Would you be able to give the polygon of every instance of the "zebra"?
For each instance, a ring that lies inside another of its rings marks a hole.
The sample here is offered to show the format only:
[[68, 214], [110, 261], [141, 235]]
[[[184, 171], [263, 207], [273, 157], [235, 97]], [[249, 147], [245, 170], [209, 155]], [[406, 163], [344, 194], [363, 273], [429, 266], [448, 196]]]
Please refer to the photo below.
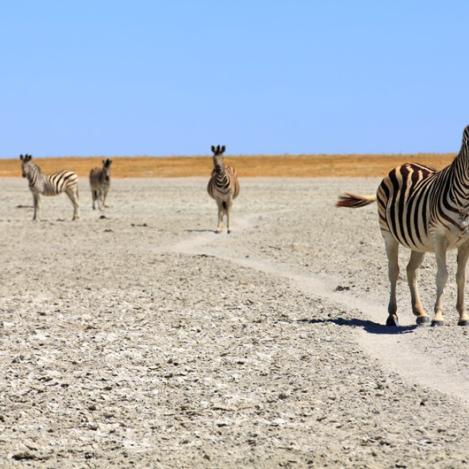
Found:
[[40, 205], [40, 195], [49, 196], [53, 196], [65, 192], [71, 201], [74, 209], [72, 221], [79, 219], [79, 204], [78, 177], [73, 171], [67, 170], [58, 171], [47, 175], [43, 174], [39, 166], [32, 162], [32, 156], [28, 154], [20, 155], [22, 170], [22, 176], [28, 179], [30, 191], [32, 192], [34, 205], [33, 221], [37, 221], [39, 217]]
[[92, 196], [92, 209], [95, 210], [95, 202], [98, 201], [98, 207], [100, 210], [104, 207], [107, 208], [106, 201], [107, 195], [110, 187], [111, 173], [111, 168], [112, 160], [108, 159], [102, 160], [103, 168], [95, 168], [90, 171], [89, 178]]
[[457, 248], [457, 297], [456, 308], [459, 315], [458, 325], [465, 326], [469, 324], [469, 315], [465, 312], [464, 300], [465, 270], [469, 255], [469, 125], [463, 131], [461, 149], [451, 164], [439, 171], [418, 163], [406, 163], [391, 170], [378, 187], [376, 196], [365, 196], [348, 193], [342, 194], [335, 205], [339, 207], [362, 207], [377, 201], [380, 229], [384, 240], [388, 263], [388, 273], [390, 284], [390, 294], [386, 326], [398, 326], [396, 295], [396, 285], [399, 274], [398, 257], [399, 244], [409, 248], [411, 253], [407, 268], [407, 279], [410, 290], [412, 310], [418, 325], [430, 321], [421, 303], [417, 284], [418, 276], [417, 270], [421, 264], [426, 252], [434, 252], [437, 264], [436, 285], [436, 298], [432, 326], [438, 326], [444, 324], [442, 305], [442, 294], [447, 281], [446, 253], [448, 249]]
[[238, 196], [240, 189], [236, 168], [229, 166], [225, 166], [223, 155], [225, 151], [225, 146], [216, 145], [211, 145], [211, 150], [213, 154], [213, 170], [207, 188], [208, 194], [216, 201], [218, 208], [218, 223], [215, 232], [220, 233], [223, 228], [223, 218], [226, 213], [227, 233], [230, 234], [230, 214], [233, 200]]

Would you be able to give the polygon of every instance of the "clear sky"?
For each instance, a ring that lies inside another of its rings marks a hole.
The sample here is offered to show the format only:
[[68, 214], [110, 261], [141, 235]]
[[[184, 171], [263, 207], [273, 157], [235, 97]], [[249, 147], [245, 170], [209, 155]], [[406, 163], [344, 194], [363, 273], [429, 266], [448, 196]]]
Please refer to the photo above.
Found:
[[458, 150], [464, 125], [469, 124], [469, 1], [366, 0], [56, 0], [13, 0], [0, 2], [0, 157], [11, 157], [26, 152], [39, 156], [80, 155], [154, 155], [207, 154], [211, 144], [226, 144], [228, 154], [301, 153], [442, 152]]

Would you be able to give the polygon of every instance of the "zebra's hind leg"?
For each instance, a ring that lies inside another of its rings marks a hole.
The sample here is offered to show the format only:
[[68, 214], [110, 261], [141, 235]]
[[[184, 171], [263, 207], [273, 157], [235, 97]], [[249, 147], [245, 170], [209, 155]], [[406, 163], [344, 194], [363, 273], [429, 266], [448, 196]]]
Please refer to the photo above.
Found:
[[416, 316], [416, 321], [418, 325], [423, 324], [429, 322], [428, 316], [423, 307], [421, 303], [420, 298], [417, 281], [418, 281], [418, 270], [423, 260], [425, 253], [415, 251], [411, 251], [411, 254], [409, 262], [407, 266], [407, 278], [410, 291], [411, 295], [411, 301], [413, 314]]
[[78, 193], [78, 189], [76, 188], [71, 188], [66, 191], [67, 195], [71, 201], [73, 205], [74, 210], [73, 214], [72, 221], [79, 219], [79, 210]]
[[397, 282], [399, 275], [398, 254], [399, 246], [398, 242], [394, 239], [390, 233], [383, 233], [388, 261], [388, 273], [390, 284], [390, 295], [388, 307], [388, 317], [386, 321], [386, 326], [398, 326], [396, 291]]
[[469, 325], [469, 316], [465, 310], [464, 298], [465, 274], [466, 266], [469, 256], [469, 241], [468, 241], [458, 248], [457, 261], [457, 271], [456, 275], [457, 291], [457, 301], [456, 308], [459, 314], [458, 325], [465, 326]]
[[436, 236], [433, 243], [437, 265], [436, 285], [437, 289], [434, 310], [435, 315], [432, 321], [432, 326], [439, 326], [444, 324], [444, 318], [442, 308], [442, 296], [447, 281], [448, 275], [446, 264], [446, 260], [447, 242], [445, 238], [441, 236]]

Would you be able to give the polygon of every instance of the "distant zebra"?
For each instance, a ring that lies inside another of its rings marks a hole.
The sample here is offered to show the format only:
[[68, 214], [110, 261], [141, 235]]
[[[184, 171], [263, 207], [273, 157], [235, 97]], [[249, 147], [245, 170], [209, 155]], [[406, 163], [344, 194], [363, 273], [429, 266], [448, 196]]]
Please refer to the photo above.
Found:
[[446, 250], [457, 248], [457, 301], [456, 308], [459, 314], [458, 325], [469, 325], [469, 317], [465, 310], [464, 301], [465, 271], [467, 261], [469, 257], [469, 125], [464, 130], [460, 152], [451, 164], [440, 171], [418, 164], [404, 164], [390, 171], [378, 188], [376, 196], [364, 196], [349, 194], [342, 195], [337, 203], [337, 207], [361, 207], [378, 201], [379, 224], [384, 239], [388, 262], [388, 271], [390, 283], [390, 297], [388, 311], [387, 325], [397, 325], [396, 283], [399, 275], [398, 256], [399, 244], [411, 249], [410, 261], [407, 266], [407, 278], [411, 295], [412, 310], [419, 325], [426, 322], [428, 318], [420, 300], [417, 283], [417, 270], [423, 260], [425, 252], [435, 252], [437, 264], [436, 284], [437, 288], [432, 325], [441, 325], [444, 321], [442, 306], [442, 294], [447, 281]]
[[73, 171], [65, 170], [55, 172], [49, 175], [44, 175], [38, 165], [32, 162], [32, 155], [20, 155], [22, 170], [22, 176], [28, 179], [30, 189], [33, 195], [34, 209], [33, 220], [35, 221], [39, 218], [40, 204], [40, 195], [49, 196], [53, 196], [65, 192], [72, 202], [74, 209], [72, 221], [79, 219], [79, 204], [78, 181], [78, 177]]
[[110, 186], [111, 176], [111, 168], [112, 160], [106, 159], [102, 161], [103, 164], [102, 168], [95, 168], [90, 171], [89, 178], [92, 196], [92, 205], [93, 211], [95, 208], [95, 202], [98, 201], [98, 207], [101, 211], [103, 207], [108, 207], [106, 204], [106, 200]]
[[240, 189], [239, 182], [235, 168], [229, 166], [225, 166], [223, 155], [225, 151], [225, 146], [216, 145], [216, 147], [212, 145], [211, 150], [213, 153], [213, 167], [212, 174], [207, 187], [208, 194], [216, 201], [218, 208], [218, 223], [216, 233], [219, 233], [223, 228], [223, 220], [224, 214], [226, 214], [227, 232], [230, 233], [230, 214], [233, 200], [238, 196]]

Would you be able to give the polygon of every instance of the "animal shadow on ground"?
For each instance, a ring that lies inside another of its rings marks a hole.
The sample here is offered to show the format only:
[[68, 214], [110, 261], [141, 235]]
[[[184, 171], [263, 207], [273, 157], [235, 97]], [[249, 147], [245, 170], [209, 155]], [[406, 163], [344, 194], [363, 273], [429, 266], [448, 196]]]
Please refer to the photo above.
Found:
[[390, 335], [412, 333], [417, 327], [417, 325], [399, 326], [395, 327], [377, 323], [372, 321], [353, 318], [352, 319], [338, 318], [331, 319], [301, 319], [297, 320], [298, 323], [319, 324], [332, 323], [340, 326], [361, 327], [367, 332], [373, 334], [385, 334]]
[[183, 231], [190, 233], [197, 233], [212, 232], [213, 234], [214, 230], [212, 229], [186, 229]]

